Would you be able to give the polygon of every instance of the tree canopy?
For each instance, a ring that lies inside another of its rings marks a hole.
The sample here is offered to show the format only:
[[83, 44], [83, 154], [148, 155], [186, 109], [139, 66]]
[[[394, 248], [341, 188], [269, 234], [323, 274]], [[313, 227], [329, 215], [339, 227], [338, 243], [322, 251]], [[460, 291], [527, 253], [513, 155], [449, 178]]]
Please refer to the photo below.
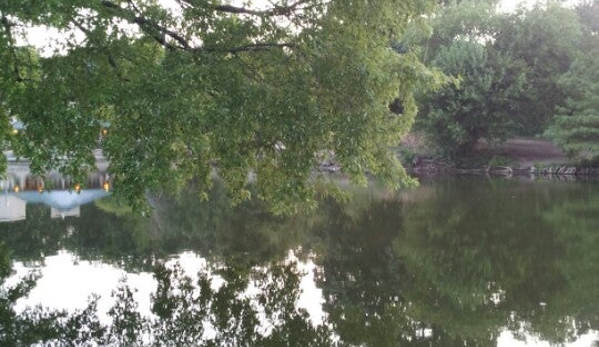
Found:
[[509, 15], [503, 16], [497, 28], [496, 40], [493, 45], [493, 49], [504, 53], [514, 58], [513, 66], [518, 68], [518, 72], [524, 76], [523, 92], [517, 97], [510, 99], [514, 105], [513, 120], [518, 126], [518, 133], [529, 135], [541, 134], [548, 125], [556, 107], [563, 105], [567, 92], [557, 84], [558, 77], [567, 71], [580, 50], [580, 43], [582, 34], [580, 21], [579, 17], [574, 9], [567, 8], [557, 2], [550, 1], [546, 3], [539, 2], [530, 10], [521, 10]]
[[[399, 53], [391, 47], [402, 40], [408, 23], [415, 23], [435, 4], [432, 0], [338, 1], [309, 0], [269, 2], [267, 6], [234, 5], [218, 1], [179, 0], [166, 7], [157, 1], [91, 1], [73, 0], [44, 2], [33, 5], [20, 2], [3, 2], [0, 6], [0, 55], [3, 62], [0, 77], [0, 144], [31, 160], [32, 169], [40, 174], [54, 168], [77, 180], [94, 166], [93, 148], [101, 147], [110, 164], [116, 194], [141, 204], [145, 190], [162, 189], [177, 190], [192, 177], [204, 182], [199, 191], [206, 194], [213, 169], [223, 179], [230, 194], [238, 200], [249, 197], [248, 174], [256, 173], [256, 197], [273, 202], [273, 207], [280, 212], [294, 211], [298, 202], [310, 201], [317, 193], [313, 170], [323, 156], [333, 153], [345, 172], [360, 183], [366, 171], [379, 175], [394, 186], [413, 183], [395, 158], [387, 152], [387, 145], [396, 143], [412, 124], [416, 109], [412, 93], [437, 81], [440, 77], [426, 68], [412, 52]], [[44, 51], [18, 44], [25, 27], [38, 25], [59, 30], [63, 34]], [[16, 116], [26, 128], [14, 135], [8, 124]], [[402, 103], [402, 114], [394, 115], [388, 107], [396, 99]]]
[[515, 108], [512, 102], [522, 92], [523, 74], [513, 70], [518, 66], [511, 56], [493, 49], [493, 41], [497, 31], [497, 25], [501, 16], [495, 12], [495, 4], [491, 3], [485, 5], [475, 1], [462, 1], [446, 3], [431, 21], [434, 31], [433, 35], [423, 43], [426, 51], [427, 62], [441, 70], [448, 75], [455, 77], [459, 83], [449, 84], [434, 93], [427, 93], [420, 98], [422, 111], [418, 125], [439, 147], [441, 153], [454, 158], [469, 155], [480, 139], [493, 140], [504, 140], [514, 131], [513, 112]]

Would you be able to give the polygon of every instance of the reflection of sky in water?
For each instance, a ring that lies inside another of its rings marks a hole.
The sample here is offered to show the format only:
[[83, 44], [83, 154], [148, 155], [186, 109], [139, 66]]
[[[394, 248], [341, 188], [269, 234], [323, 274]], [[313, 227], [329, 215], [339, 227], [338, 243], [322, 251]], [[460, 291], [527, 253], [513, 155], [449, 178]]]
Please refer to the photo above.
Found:
[[[98, 312], [106, 318], [105, 314], [112, 305], [111, 293], [119, 284], [120, 279], [126, 278], [129, 285], [139, 291], [135, 295], [142, 313], [149, 315], [150, 295], [155, 289], [155, 284], [151, 273], [128, 273], [111, 265], [105, 264], [100, 261], [78, 261], [76, 256], [66, 251], [61, 251], [56, 255], [48, 256], [44, 259], [44, 263], [41, 267], [41, 276], [38, 280], [36, 286], [30, 293], [27, 299], [20, 299], [15, 307], [17, 311], [23, 310], [27, 305], [32, 306], [38, 304], [55, 309], [84, 309], [91, 294], [98, 294], [101, 298], [98, 305]], [[10, 280], [15, 280], [18, 276], [23, 276], [31, 269], [24, 266], [22, 262], [14, 261], [14, 267], [16, 274]]]
[[[156, 290], [156, 283], [152, 274], [147, 272], [135, 273], [130, 273], [99, 261], [79, 261], [75, 255], [67, 251], [61, 251], [56, 255], [46, 257], [41, 268], [42, 277], [38, 279], [37, 284], [28, 297], [17, 302], [15, 309], [22, 312], [26, 307], [40, 304], [48, 308], [73, 310], [84, 308], [92, 294], [99, 295], [98, 311], [105, 320], [109, 317], [105, 314], [114, 302], [111, 297], [111, 292], [118, 286], [121, 279], [125, 278], [129, 286], [136, 289], [135, 298], [139, 305], [140, 313], [150, 316], [150, 294]], [[324, 313], [321, 306], [324, 300], [320, 289], [316, 287], [314, 276], [315, 264], [310, 260], [302, 262], [290, 251], [286, 261], [295, 261], [302, 276], [300, 282], [301, 294], [296, 306], [306, 309], [314, 323], [323, 323]], [[184, 252], [167, 261], [167, 267], [177, 261], [188, 274], [193, 277], [199, 271], [211, 271], [206, 268], [207, 260], [191, 252]], [[15, 284], [17, 280], [32, 270], [16, 260], [14, 267], [16, 274], [9, 279], [8, 285]], [[218, 276], [211, 276], [213, 286], [218, 287], [222, 282]]]
[[[507, 331], [503, 331], [497, 341], [497, 347], [527, 347], [531, 346], [538, 347], [549, 347], [553, 346], [549, 343], [544, 341], [540, 341], [537, 339], [527, 334], [527, 341], [519, 341], [514, 339], [511, 332]], [[582, 335], [575, 341], [571, 343], [564, 344], [564, 346], [573, 347], [591, 347], [593, 342], [599, 337], [599, 332]]]
[[[99, 295], [98, 310], [101, 318], [108, 319], [107, 312], [113, 303], [111, 292], [118, 286], [120, 281], [125, 278], [129, 286], [137, 290], [134, 296], [139, 305], [139, 312], [145, 315], [150, 315], [150, 296], [157, 287], [151, 272], [130, 273], [99, 261], [79, 261], [75, 255], [67, 251], [61, 251], [56, 255], [46, 257], [43, 264], [40, 268], [42, 276], [37, 282], [37, 286], [33, 289], [27, 299], [21, 299], [14, 308], [19, 312], [27, 307], [39, 304], [54, 309], [83, 309], [92, 294]], [[322, 323], [326, 316], [322, 308], [324, 300], [321, 289], [316, 286], [314, 275], [316, 265], [311, 260], [301, 261], [296, 257], [293, 251], [289, 251], [286, 261], [295, 261], [301, 274], [300, 286], [301, 292], [297, 306], [306, 309], [314, 323]], [[167, 266], [178, 262], [188, 275], [194, 276], [198, 271], [207, 270], [207, 260], [192, 252], [182, 252], [168, 261]], [[504, 330], [497, 340], [497, 347], [548, 347], [552, 345], [547, 342], [541, 341], [536, 337], [525, 333], [527, 341], [515, 340], [511, 332]], [[599, 338], [599, 332], [591, 332], [580, 336], [576, 341], [564, 345], [570, 347], [588, 347]], [[21, 262], [15, 261], [14, 266], [16, 273], [9, 279], [8, 284], [15, 284], [16, 280], [32, 269]], [[213, 286], [219, 286], [222, 282], [218, 276], [211, 276]], [[252, 289], [250, 285], [248, 295], [252, 295]], [[267, 332], [269, 327], [263, 327]]]

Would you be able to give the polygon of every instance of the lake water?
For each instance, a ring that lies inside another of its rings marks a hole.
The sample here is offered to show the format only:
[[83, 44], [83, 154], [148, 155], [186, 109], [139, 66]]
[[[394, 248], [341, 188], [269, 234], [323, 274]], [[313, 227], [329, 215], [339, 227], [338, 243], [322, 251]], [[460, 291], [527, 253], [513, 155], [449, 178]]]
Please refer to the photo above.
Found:
[[[11, 253], [15, 272], [4, 287], [13, 285], [35, 268], [41, 276], [27, 298], [18, 299], [14, 307], [17, 313], [34, 304], [72, 312], [85, 308], [92, 292], [100, 296], [97, 305], [97, 323], [120, 328], [105, 334], [104, 344], [146, 343], [160, 345], [203, 345], [392, 346], [599, 346], [599, 180], [575, 181], [488, 178], [475, 176], [422, 179], [420, 188], [392, 193], [375, 185], [369, 189], [352, 189], [355, 197], [347, 202], [324, 200], [316, 211], [291, 217], [273, 217], [260, 202], [250, 201], [233, 208], [217, 183], [209, 202], [201, 202], [194, 194], [185, 193], [178, 199], [154, 197], [154, 214], [149, 219], [130, 213], [106, 198], [79, 207], [75, 212], [58, 214], [45, 204], [26, 204], [26, 214], [0, 223], [0, 240]], [[129, 301], [125, 281], [133, 300]]]

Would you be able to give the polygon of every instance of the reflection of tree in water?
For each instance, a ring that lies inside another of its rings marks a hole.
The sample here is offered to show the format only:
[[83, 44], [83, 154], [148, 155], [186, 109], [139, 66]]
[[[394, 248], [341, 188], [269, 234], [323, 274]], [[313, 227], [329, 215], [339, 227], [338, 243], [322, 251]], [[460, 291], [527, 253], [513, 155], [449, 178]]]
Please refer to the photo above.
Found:
[[[599, 187], [595, 185], [583, 185], [578, 188], [576, 198], [566, 200], [543, 213], [543, 219], [555, 228], [557, 242], [566, 245], [564, 254], [556, 262], [555, 271], [564, 273], [564, 286], [569, 290], [557, 293], [549, 299], [551, 304], [546, 307], [547, 316], [555, 318], [568, 312], [571, 318], [564, 321], [564, 325], [568, 325], [568, 332], [570, 338], [574, 338], [580, 334], [586, 333], [590, 329], [599, 329], [599, 252]], [[553, 327], [551, 319], [543, 319], [531, 327], [545, 335], [561, 332]]]
[[[44, 245], [79, 245], [79, 249], [96, 250], [114, 260], [134, 250], [140, 254], [162, 254], [180, 251], [184, 246], [211, 256], [229, 285], [215, 289], [208, 285], [211, 278], [200, 274], [200, 281], [190, 281], [164, 269], [156, 273], [160, 286], [155, 295], [153, 308], [159, 320], [147, 320], [136, 314], [128, 290], [119, 290], [115, 324], [106, 327], [101, 338], [132, 342], [141, 328], [152, 330], [157, 339], [182, 342], [178, 338], [197, 338], [205, 327], [191, 324], [203, 319], [211, 320], [222, 333], [213, 344], [286, 345], [291, 337], [305, 345], [331, 345], [330, 335], [334, 335], [338, 345], [387, 346], [494, 346], [501, 330], [523, 331], [554, 343], [570, 340], [591, 329], [599, 329], [598, 285], [599, 205], [597, 186], [592, 184], [552, 184], [473, 180], [435, 181], [425, 199], [400, 199], [358, 195], [350, 204], [325, 200], [314, 214], [290, 218], [273, 217], [256, 203], [248, 202], [234, 208], [216, 189], [213, 204], [203, 203], [193, 196], [182, 195], [177, 201], [161, 197], [155, 200], [156, 216], [154, 220], [112, 216], [94, 229], [92, 220], [64, 220], [76, 226], [77, 232], [65, 239], [59, 230], [66, 225], [56, 220], [56, 241], [41, 241], [32, 230], [33, 246], [16, 245], [22, 238], [8, 238], [11, 247], [20, 246], [15, 253], [43, 249]], [[313, 327], [305, 312], [295, 309], [299, 286], [294, 267], [279, 267], [288, 249], [297, 249], [300, 245], [313, 254], [318, 267], [317, 282], [324, 292], [325, 324]], [[262, 315], [241, 294], [253, 279], [259, 282], [258, 302], [272, 312], [281, 311], [281, 328], [271, 337], [261, 334], [255, 323]], [[93, 307], [88, 312], [64, 315], [79, 325], [98, 324]], [[53, 319], [47, 318], [44, 324], [20, 324], [19, 332], [39, 326], [51, 331], [68, 331], [67, 327], [52, 325]], [[13, 321], [22, 319], [10, 311], [10, 299], [3, 293], [3, 310]], [[104, 212], [96, 211], [99, 216], [108, 217]], [[37, 332], [31, 336], [47, 336]]]
[[416, 320], [410, 313], [414, 307], [421, 304], [420, 299], [411, 297], [411, 294], [421, 291], [418, 273], [407, 267], [402, 255], [394, 249], [393, 242], [404, 234], [404, 205], [398, 200], [375, 200], [358, 214], [348, 215], [346, 209], [333, 203], [327, 205], [326, 214], [331, 217], [327, 224], [317, 231], [326, 245], [326, 250], [320, 258], [323, 269], [318, 281], [323, 288], [326, 302], [324, 306], [329, 315], [329, 321], [341, 340], [351, 345], [374, 346], [462, 346], [466, 343], [473, 343], [467, 337], [453, 336], [446, 333], [442, 324], [430, 324], [426, 319]]
[[27, 220], [0, 224], [0, 237], [13, 251], [15, 257], [25, 260], [41, 260], [44, 256], [56, 254], [59, 249], [68, 249], [84, 260], [101, 260], [132, 271], [151, 270], [152, 259], [161, 258], [187, 250], [192, 250], [206, 257], [219, 258], [236, 257], [245, 259], [248, 264], [256, 264], [284, 257], [289, 249], [296, 249], [306, 237], [307, 225], [311, 221], [300, 216], [293, 218], [283, 218], [274, 216], [266, 211], [258, 201], [247, 201], [233, 208], [220, 183], [216, 181], [209, 200], [203, 202], [194, 192], [182, 193], [177, 199], [163, 194], [152, 199], [155, 209], [151, 218], [145, 218], [133, 213], [123, 213], [124, 208], [109, 199], [98, 203], [99, 208], [93, 205], [81, 206], [80, 218], [50, 219], [48, 207], [41, 205], [27, 205]]
[[[322, 272], [319, 277], [319, 283], [322, 287], [325, 300], [324, 309], [328, 312], [330, 320], [341, 339], [351, 344], [388, 345], [387, 338], [395, 339], [395, 335], [406, 328], [407, 323], [403, 318], [403, 302], [398, 300], [402, 288], [401, 284], [410, 282], [405, 270], [397, 257], [391, 251], [389, 240], [394, 239], [400, 231], [401, 217], [397, 203], [385, 201], [373, 202], [370, 207], [356, 215], [350, 215], [343, 206], [330, 201], [323, 205], [323, 214], [329, 216], [328, 223], [323, 225], [316, 231], [326, 244], [326, 249], [319, 260], [322, 266]], [[371, 334], [375, 330], [379, 330], [381, 334]]]
[[[419, 274], [414, 280], [423, 290], [415, 291], [409, 300], [420, 303], [410, 312], [419, 319], [443, 326], [453, 335], [474, 337], [477, 341], [494, 340], [505, 325], [514, 332], [523, 331], [554, 343], [561, 343], [575, 338], [590, 328], [598, 329], [597, 319], [582, 314], [590, 305], [595, 314], [599, 311], [596, 307], [598, 271], [599, 261], [581, 258], [578, 253], [587, 252], [599, 245], [596, 240], [585, 245], [567, 240], [578, 232], [591, 236], [597, 229], [564, 227], [546, 218], [547, 212], [573, 200], [589, 207], [588, 195], [580, 193], [586, 187], [558, 186], [503, 181], [475, 182], [471, 180], [452, 180], [437, 186], [437, 198], [406, 209], [406, 233], [394, 243], [396, 248], [405, 258], [409, 269]], [[595, 270], [584, 273], [577, 272], [580, 267], [590, 265]], [[598, 213], [586, 221], [596, 226]], [[466, 190], [470, 191], [467, 198], [455, 199]], [[587, 329], [571, 329], [574, 321]], [[565, 220], [572, 221], [571, 214]]]
[[35, 307], [18, 314], [13, 309], [15, 302], [32, 288], [34, 281], [26, 281], [16, 288], [8, 288], [5, 282], [10, 272], [10, 261], [6, 247], [0, 243], [0, 346], [27, 346], [38, 343], [49, 346], [97, 345], [104, 346], [309, 346], [333, 346], [332, 335], [326, 325], [313, 325], [306, 311], [295, 306], [300, 293], [298, 270], [294, 264], [273, 264], [267, 268], [248, 270], [232, 265], [213, 270], [220, 277], [222, 284], [217, 285], [208, 271], [198, 273], [196, 280], [188, 277], [178, 265], [170, 268], [158, 265], [153, 273], [158, 285], [151, 299], [152, 316], [142, 316], [139, 312], [131, 289], [124, 283], [112, 293], [116, 301], [109, 313], [111, 323], [105, 323], [99, 318], [95, 298], [86, 309], [74, 312], [56, 311]]
[[[597, 256], [597, 205], [597, 186], [577, 186], [555, 183], [522, 183], [506, 181], [477, 181], [470, 178], [435, 182], [435, 195], [422, 201], [399, 203], [395, 201], [375, 200], [357, 214], [349, 214], [347, 208], [333, 204], [327, 205], [328, 224], [317, 230], [326, 246], [319, 259], [323, 267], [320, 283], [324, 290], [329, 320], [343, 341], [370, 346], [402, 344], [444, 346], [458, 345], [495, 346], [499, 334], [507, 327], [519, 338], [532, 335], [557, 344], [572, 340], [592, 329], [599, 329], [597, 314], [599, 260]], [[571, 202], [580, 207], [576, 212], [567, 209], [561, 214], [562, 223], [548, 219], [547, 214], [554, 209], [561, 211]]]
[[157, 236], [165, 251], [171, 254], [181, 251], [182, 245], [203, 255], [217, 258], [240, 257], [252, 264], [258, 264], [286, 256], [288, 249], [295, 249], [306, 240], [307, 225], [311, 221], [301, 216], [283, 218], [272, 215], [259, 200], [244, 201], [233, 208], [220, 181], [215, 181], [215, 185], [210, 194], [209, 201], [202, 201], [191, 189], [176, 199], [163, 197], [156, 200], [156, 219]]
[[0, 224], [0, 239], [13, 251], [13, 256], [26, 262], [41, 260], [46, 256], [56, 254], [59, 249], [70, 249], [82, 259], [100, 259], [108, 261], [112, 260], [126, 269], [138, 269], [147, 268], [147, 261], [151, 254], [146, 230], [149, 223], [140, 216], [130, 215], [123, 217], [101, 211], [91, 205], [80, 206], [80, 217], [50, 218], [50, 207], [43, 205], [27, 204], [27, 219], [20, 221]]
[[28, 204], [26, 208], [27, 219], [8, 223], [0, 223], [0, 237], [8, 246], [16, 257], [29, 261], [40, 260], [44, 254], [52, 254], [58, 250], [69, 222], [72, 218], [68, 217], [65, 219], [50, 219], [50, 209], [42, 205], [36, 205]]

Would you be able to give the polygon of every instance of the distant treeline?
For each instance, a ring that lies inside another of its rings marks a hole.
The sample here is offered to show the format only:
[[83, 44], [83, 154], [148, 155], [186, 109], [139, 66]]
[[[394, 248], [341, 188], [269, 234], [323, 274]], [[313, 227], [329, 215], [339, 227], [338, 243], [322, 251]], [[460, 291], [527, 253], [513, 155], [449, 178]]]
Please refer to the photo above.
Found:
[[416, 28], [409, 37], [411, 49], [419, 51], [425, 64], [439, 69], [456, 80], [431, 93], [423, 93], [420, 98], [416, 128], [428, 135], [445, 156], [458, 157], [470, 154], [478, 140], [502, 140], [519, 135], [540, 135], [548, 137], [564, 148], [570, 154], [581, 154], [590, 159], [599, 155], [599, 47], [599, 0], [582, 1], [574, 8], [566, 7], [557, 1], [543, 1], [530, 8], [521, 7], [510, 13], [499, 12], [498, 1], [446, 1], [429, 20], [432, 33]]

